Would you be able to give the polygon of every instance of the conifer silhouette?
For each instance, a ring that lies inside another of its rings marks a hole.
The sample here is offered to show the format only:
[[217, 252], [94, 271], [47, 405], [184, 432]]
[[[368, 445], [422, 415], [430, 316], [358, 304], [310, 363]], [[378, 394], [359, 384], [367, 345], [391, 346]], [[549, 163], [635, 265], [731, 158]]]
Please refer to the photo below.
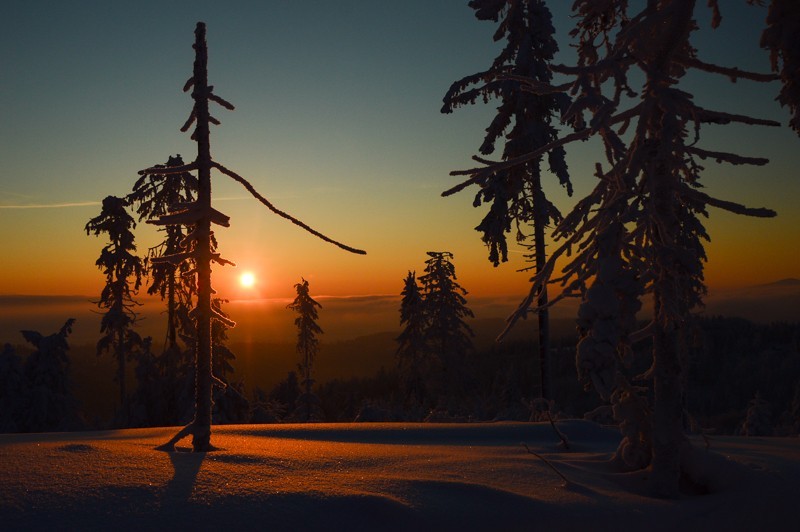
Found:
[[427, 252], [429, 258], [426, 262], [425, 274], [419, 278], [424, 301], [426, 317], [426, 344], [433, 359], [431, 363], [435, 368], [432, 372], [434, 381], [433, 386], [442, 398], [451, 398], [458, 395], [464, 385], [465, 370], [464, 365], [466, 352], [472, 348], [473, 331], [463, 318], [474, 317], [473, 313], [466, 305], [465, 296], [467, 292], [457, 281], [452, 252]]
[[404, 281], [400, 310], [400, 323], [403, 330], [396, 339], [398, 346], [396, 353], [398, 372], [401, 386], [405, 400], [413, 405], [419, 405], [424, 403], [427, 395], [424, 376], [428, 374], [426, 334], [428, 322], [424, 299], [417, 282], [415, 272], [409, 271]]
[[361, 255], [366, 252], [342, 244], [312, 229], [301, 221], [277, 209], [245, 179], [212, 159], [210, 148], [210, 123], [218, 125], [219, 121], [209, 114], [209, 101], [233, 111], [233, 105], [216, 95], [208, 82], [206, 28], [204, 23], [198, 22], [195, 31], [195, 58], [192, 76], [184, 86], [184, 91], [191, 89], [194, 106], [189, 118], [180, 130], [185, 132], [195, 123], [195, 128], [191, 138], [197, 143], [198, 150], [195, 162], [171, 168], [153, 167], [140, 171], [141, 175], [154, 173], [164, 175], [194, 171], [198, 172], [198, 195], [196, 200], [171, 206], [169, 213], [152, 222], [157, 225], [191, 225], [192, 230], [183, 241], [183, 251], [153, 260], [153, 262], [167, 262], [177, 265], [190, 258], [195, 266], [197, 302], [192, 312], [196, 327], [195, 398], [195, 415], [193, 420], [160, 449], [173, 450], [175, 443], [191, 434], [193, 450], [198, 453], [213, 449], [210, 442], [212, 414], [212, 382], [221, 385], [225, 384], [212, 374], [212, 320], [216, 320], [231, 328], [236, 324], [212, 307], [211, 261], [222, 265], [232, 264], [213, 250], [211, 224], [229, 227], [229, 217], [211, 207], [211, 169], [215, 169], [243, 185], [252, 195], [273, 212], [318, 237], [347, 251]]
[[[701, 221], [710, 206], [749, 216], [770, 217], [776, 213], [766, 208], [755, 209], [714, 197], [700, 190], [701, 161], [709, 159], [719, 163], [763, 165], [766, 159], [704, 149], [696, 144], [706, 124], [739, 124], [777, 126], [777, 122], [703, 108], [676, 85], [692, 69], [730, 78], [767, 82], [777, 77], [703, 62], [689, 39], [696, 29], [694, 0], [653, 0], [632, 15], [628, 1], [597, 2], [578, 0], [573, 5], [578, 24], [571, 34], [579, 39], [577, 66], [553, 66], [553, 70], [573, 80], [556, 87], [532, 78], [525, 86], [538, 95], [569, 91], [574, 100], [561, 119], [576, 130], [525, 155], [498, 162], [482, 161], [483, 166], [462, 173], [471, 177], [456, 188], [466, 187], [569, 143], [597, 136], [602, 140], [607, 163], [596, 165], [597, 186], [555, 227], [554, 236], [562, 241], [532, 281], [532, 290], [509, 319], [508, 329], [531, 309], [542, 286], [549, 281], [560, 281], [565, 291], [553, 301], [572, 296], [583, 297], [580, 315], [582, 334], [577, 357], [580, 372], [605, 396], [633, 398], [618, 390], [634, 390], [622, 371], [634, 341], [650, 337], [653, 343], [653, 366], [643, 377], [653, 379], [654, 387], [652, 422], [637, 424], [647, 435], [623, 439], [618, 458], [646, 456], [646, 460], [628, 465], [639, 467], [652, 464], [651, 487], [657, 495], [677, 497], [682, 453], [689, 448], [682, 431], [682, 367], [692, 310], [701, 306], [704, 293], [703, 264], [706, 258], [702, 243], [709, 238]], [[642, 293], [652, 295], [653, 321], [641, 331], [631, 331]], [[640, 92], [633, 91], [631, 71], [638, 68], [644, 81]], [[638, 441], [652, 441], [651, 452], [631, 452]], [[554, 275], [556, 260], [571, 256], [559, 278]], [[713, 26], [720, 22], [718, 1], [708, 1], [715, 14]], [[642, 409], [617, 409], [638, 416]]]
[[[497, 141], [504, 140], [502, 159], [509, 160], [526, 154], [548, 144], [557, 138], [557, 130], [552, 123], [555, 115], [570, 102], [565, 93], [554, 92], [541, 94], [528, 90], [526, 83], [549, 83], [552, 78], [550, 63], [558, 49], [549, 10], [542, 0], [473, 0], [468, 3], [479, 20], [490, 20], [500, 24], [493, 40], [505, 40], [505, 46], [487, 71], [468, 76], [452, 84], [444, 99], [443, 113], [451, 113], [454, 108], [474, 103], [480, 98], [486, 103], [491, 98], [499, 99], [500, 104], [479, 150], [482, 156], [493, 154]], [[483, 234], [482, 239], [489, 249], [489, 259], [495, 266], [507, 260], [506, 234], [516, 228], [516, 242], [528, 242], [527, 247], [532, 250], [529, 259], [537, 273], [543, 269], [546, 261], [545, 228], [562, 220], [561, 213], [545, 196], [542, 186], [542, 153], [538, 157], [505, 167], [500, 171], [488, 173], [473, 181], [480, 188], [473, 202], [475, 207], [491, 201], [491, 207], [482, 221], [475, 229]], [[542, 398], [549, 399], [549, 323], [547, 286], [541, 284], [537, 298], [539, 353], [541, 376], [539, 391]], [[572, 192], [563, 146], [556, 146], [547, 151], [549, 169], [571, 196]], [[449, 195], [462, 188], [457, 187], [442, 194]], [[528, 236], [526, 226], [530, 226], [534, 233]], [[474, 160], [485, 161], [477, 155]]]
[[142, 344], [141, 336], [132, 328], [137, 319], [137, 315], [133, 309], [138, 303], [134, 301], [132, 295], [136, 293], [140, 287], [144, 268], [141, 258], [135, 255], [136, 248], [132, 231], [137, 224], [127, 211], [128, 200], [108, 195], [103, 201], [100, 215], [90, 220], [85, 227], [87, 234], [98, 236], [102, 233], [108, 234], [109, 242], [102, 250], [96, 264], [106, 277], [106, 283], [96, 304], [102, 309], [107, 309], [101, 320], [101, 337], [96, 346], [98, 356], [107, 351], [112, 352], [117, 361], [117, 373], [116, 378], [120, 387], [120, 406], [124, 405], [127, 397], [126, 386], [126, 362]]
[[296, 296], [293, 302], [286, 307], [298, 313], [295, 322], [298, 331], [296, 349], [301, 358], [298, 368], [301, 376], [301, 384], [304, 388], [304, 392], [299, 399], [303, 411], [302, 416], [305, 421], [311, 421], [317, 402], [311, 391], [314, 381], [312, 376], [314, 359], [318, 351], [319, 340], [316, 335], [324, 333], [317, 323], [318, 315], [317, 308], [322, 308], [320, 304], [309, 295], [309, 282], [302, 278], [300, 283], [295, 284]]
[[70, 390], [71, 384], [69, 373], [70, 361], [67, 352], [70, 348], [67, 339], [70, 334], [76, 319], [69, 318], [58, 332], [46, 336], [36, 331], [25, 330], [21, 331], [25, 340], [34, 347], [34, 351], [25, 359], [24, 370], [26, 386], [29, 391], [28, 400], [23, 417], [25, 430], [29, 432], [45, 432], [74, 430], [81, 427], [82, 423], [78, 411], [78, 405]]
[[772, 71], [779, 73], [782, 84], [778, 99], [782, 106], [788, 107], [791, 113], [789, 125], [800, 135], [800, 3], [794, 0], [771, 0], [767, 20], [767, 26], [762, 35], [761, 46], [770, 52]]
[[25, 422], [25, 414], [24, 409], [28, 402], [30, 392], [24, 377], [22, 359], [17, 355], [13, 346], [6, 343], [0, 352], [0, 405], [4, 405], [0, 410], [0, 433], [22, 432]]
[[[167, 304], [167, 330], [164, 351], [174, 355], [179, 352], [178, 338], [182, 322], [180, 318], [191, 310], [191, 299], [195, 292], [189, 273], [192, 268], [191, 259], [177, 264], [152, 260], [160, 257], [173, 255], [181, 252], [186, 232], [181, 224], [163, 226], [160, 230], [164, 235], [162, 242], [149, 249], [145, 261], [145, 265], [150, 282], [147, 292], [152, 295], [159, 295]], [[161, 174], [156, 171], [139, 177], [127, 199], [135, 208], [140, 222], [156, 219], [167, 214], [172, 206], [192, 202], [197, 194], [198, 187], [197, 178], [188, 172]], [[180, 155], [169, 157], [165, 165], [158, 165], [154, 168], [173, 168], [186, 165]]]

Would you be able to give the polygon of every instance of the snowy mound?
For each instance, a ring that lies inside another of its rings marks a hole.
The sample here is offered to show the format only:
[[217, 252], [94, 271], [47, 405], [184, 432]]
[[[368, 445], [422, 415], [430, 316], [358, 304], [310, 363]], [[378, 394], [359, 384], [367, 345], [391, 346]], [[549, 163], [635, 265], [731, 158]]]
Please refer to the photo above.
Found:
[[[209, 453], [163, 452], [153, 449], [173, 436], [176, 428], [166, 428], [74, 433], [0, 435], [0, 519], [3, 529], [209, 529], [225, 525], [237, 529], [308, 530], [609, 530], [613, 529], [698, 530], [791, 529], [798, 516], [793, 496], [800, 476], [800, 453], [796, 439], [744, 438], [716, 438], [711, 446], [727, 457], [727, 472], [708, 474], [725, 482], [708, 494], [695, 493], [675, 502], [646, 497], [644, 473], [620, 474], [607, 462], [619, 440], [618, 432], [584, 421], [559, 422], [572, 447], [564, 452], [548, 423], [247, 425], [215, 427], [211, 441], [221, 449]], [[542, 460], [527, 452], [522, 442], [549, 461], [571, 481], [568, 485]]]

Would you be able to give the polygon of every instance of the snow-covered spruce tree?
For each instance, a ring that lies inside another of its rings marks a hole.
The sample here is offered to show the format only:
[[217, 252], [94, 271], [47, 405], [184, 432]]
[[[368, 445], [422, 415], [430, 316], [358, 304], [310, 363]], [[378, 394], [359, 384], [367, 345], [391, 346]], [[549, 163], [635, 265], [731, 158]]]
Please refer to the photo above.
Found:
[[464, 319], [475, 315], [467, 306], [465, 296], [467, 292], [457, 281], [452, 252], [426, 252], [430, 258], [426, 261], [425, 274], [419, 278], [427, 317], [426, 342], [431, 357], [429, 369], [433, 382], [428, 385], [428, 389], [437, 394], [439, 400], [455, 398], [463, 390], [466, 373], [464, 366], [466, 352], [472, 348], [473, 331]]
[[[505, 45], [488, 70], [463, 78], [452, 85], [445, 96], [442, 112], [449, 113], [455, 108], [474, 103], [480, 98], [485, 102], [494, 97], [501, 103], [479, 150], [483, 156], [492, 155], [498, 142], [503, 141], [502, 160], [509, 160], [528, 153], [550, 143], [557, 138], [557, 130], [552, 120], [570, 101], [565, 93], [535, 94], [516, 78], [548, 83], [553, 79], [550, 63], [558, 49], [549, 10], [543, 0], [473, 0], [468, 3], [479, 20], [490, 20], [499, 24], [493, 40], [504, 41]], [[546, 262], [545, 229], [561, 220], [561, 214], [545, 196], [542, 186], [544, 152], [537, 158], [512, 165], [474, 181], [480, 188], [473, 203], [476, 208], [483, 203], [491, 203], [490, 208], [476, 230], [482, 233], [482, 239], [489, 249], [489, 259], [495, 266], [506, 261], [508, 248], [506, 234], [515, 229], [517, 242], [528, 242], [533, 268], [538, 274]], [[541, 376], [539, 397], [550, 398], [549, 367], [549, 321], [546, 285], [542, 285], [537, 296], [539, 349]], [[563, 146], [557, 146], [547, 152], [548, 167], [571, 196], [572, 192]], [[526, 234], [528, 225], [533, 230], [532, 235]]]
[[[243, 385], [241, 381], [237, 382], [231, 382], [228, 376], [234, 372], [234, 368], [232, 364], [236, 357], [228, 346], [227, 325], [220, 321], [216, 320], [212, 322], [213, 374], [223, 384], [217, 388], [217, 392], [214, 397], [214, 413], [213, 418], [215, 423], [244, 423], [248, 422], [250, 407], [249, 401], [244, 395]], [[222, 316], [229, 318], [228, 314], [222, 309], [222, 304], [229, 302], [220, 298], [213, 298], [211, 307]]]
[[232, 328], [236, 323], [212, 309], [211, 263], [232, 264], [213, 250], [211, 224], [229, 226], [229, 217], [211, 207], [211, 168], [215, 169], [240, 183], [257, 199], [271, 211], [318, 237], [347, 251], [359, 254], [366, 252], [342, 244], [314, 230], [299, 220], [276, 208], [245, 179], [212, 159], [210, 149], [210, 123], [219, 124], [218, 120], [209, 114], [209, 102], [212, 101], [232, 111], [233, 105], [216, 95], [208, 82], [208, 57], [205, 23], [198, 22], [195, 31], [195, 58], [192, 76], [183, 87], [186, 92], [191, 88], [194, 105], [189, 118], [181, 129], [185, 132], [195, 123], [192, 139], [197, 143], [197, 157], [193, 163], [171, 168], [153, 167], [140, 171], [141, 175], [156, 173], [164, 175], [186, 172], [197, 171], [198, 183], [197, 200], [172, 206], [169, 213], [152, 222], [158, 225], [184, 225], [193, 227], [182, 243], [184, 251], [152, 260], [155, 262], [167, 262], [178, 265], [185, 260], [191, 260], [195, 266], [197, 303], [192, 313], [196, 328], [195, 379], [195, 412], [193, 420], [160, 449], [174, 450], [175, 442], [192, 434], [193, 451], [204, 452], [212, 449], [210, 441], [212, 414], [212, 340], [211, 328], [212, 320], [220, 321]]
[[[166, 304], [166, 333], [163, 349], [157, 358], [158, 368], [163, 377], [163, 388], [161, 392], [164, 414], [163, 425], [176, 424], [182, 415], [174, 416], [182, 409], [180, 405], [185, 387], [185, 380], [190, 375], [191, 355], [185, 342], [182, 348], [178, 341], [180, 337], [193, 335], [193, 325], [188, 315], [192, 308], [192, 299], [196, 290], [191, 272], [194, 267], [190, 258], [178, 264], [152, 261], [160, 257], [173, 255], [183, 250], [182, 243], [188, 231], [182, 224], [164, 226], [160, 230], [164, 238], [160, 243], [148, 250], [144, 265], [149, 279], [148, 294], [159, 296]], [[140, 221], [154, 220], [168, 213], [171, 207], [193, 201], [197, 193], [197, 178], [187, 171], [160, 175], [157, 170], [153, 173], [146, 173], [138, 178], [127, 198], [134, 207]], [[169, 156], [165, 165], [157, 165], [153, 168], [175, 168], [185, 164], [180, 155]]]
[[76, 399], [71, 395], [69, 371], [70, 363], [67, 353], [69, 346], [67, 340], [72, 331], [75, 320], [69, 318], [58, 332], [47, 336], [35, 331], [22, 331], [23, 338], [35, 348], [25, 361], [24, 372], [27, 387], [29, 391], [29, 400], [24, 411], [24, 430], [30, 432], [43, 432], [73, 430], [82, 426]]
[[[167, 305], [167, 330], [164, 351], [175, 352], [179, 351], [178, 342], [181, 322], [179, 318], [180, 313], [188, 313], [191, 309], [191, 301], [195, 288], [188, 275], [193, 265], [188, 260], [176, 265], [169, 262], [152, 262], [156, 258], [180, 253], [183, 249], [182, 243], [186, 236], [185, 227], [179, 224], [163, 226], [160, 230], [165, 235], [161, 242], [148, 250], [145, 264], [150, 281], [147, 292], [151, 295], [159, 295]], [[140, 222], [156, 219], [168, 213], [171, 207], [193, 201], [198, 189], [197, 178], [188, 171], [168, 174], [147, 173], [139, 177], [127, 199], [134, 206]], [[185, 165], [180, 155], [169, 157], [165, 165], [158, 165], [154, 168], [170, 168], [181, 167]]]
[[[709, 205], [739, 214], [763, 217], [775, 216], [770, 209], [752, 209], [713, 197], [700, 190], [701, 160], [710, 159], [719, 163], [764, 165], [767, 160], [702, 149], [697, 143], [705, 124], [779, 125], [775, 122], [703, 108], [677, 86], [691, 68], [729, 78], [768, 82], [776, 77], [702, 62], [689, 37], [696, 28], [694, 0], [653, 0], [631, 17], [628, 1], [596, 2], [577, 0], [573, 6], [578, 22], [572, 33], [578, 40], [578, 65], [553, 67], [554, 71], [572, 78], [570, 82], [553, 87], [533, 79], [526, 87], [542, 95], [569, 90], [574, 100], [561, 119], [576, 130], [526, 155], [500, 162], [485, 161], [483, 167], [465, 172], [471, 176], [461, 187], [525, 161], [532, 160], [556, 147], [597, 135], [605, 147], [606, 165], [596, 164], [597, 185], [554, 230], [554, 237], [562, 241], [533, 280], [532, 290], [509, 320], [509, 328], [534, 305], [540, 286], [550, 281], [560, 282], [565, 289], [559, 297], [583, 296], [583, 339], [578, 351], [578, 367], [590, 381], [630, 389], [621, 367], [634, 340], [652, 339], [653, 365], [643, 377], [652, 379], [655, 391], [651, 417], [644, 406], [616, 411], [649, 415], [650, 423], [636, 423], [652, 445], [647, 462], [652, 468], [650, 482], [654, 494], [676, 497], [684, 453], [692, 452], [682, 432], [682, 369], [690, 312], [701, 305], [704, 293], [703, 268], [705, 257], [702, 241], [708, 238], [700, 218], [707, 216]], [[651, 295], [653, 321], [641, 331], [631, 332], [632, 314], [639, 307], [631, 299], [639, 292]], [[644, 83], [638, 93], [631, 88], [633, 68], [639, 70]], [[560, 277], [554, 276], [556, 260], [571, 255]], [[625, 452], [624, 440], [617, 458], [638, 457], [640, 452]], [[720, 22], [718, 2], [711, 0], [708, 5], [715, 11], [714, 26]], [[585, 289], [590, 282], [596, 291]], [[620, 260], [604, 260], [615, 255]]]
[[800, 4], [795, 0], [771, 0], [767, 21], [767, 27], [762, 35], [761, 46], [769, 51], [773, 71], [778, 72], [782, 83], [782, 87], [778, 99], [782, 106], [788, 107], [791, 113], [790, 126], [800, 135]]
[[21, 359], [10, 344], [5, 344], [0, 354], [0, 433], [6, 433], [21, 432], [24, 423], [23, 410], [28, 401], [28, 395], [29, 391], [25, 381]]
[[120, 387], [120, 405], [124, 405], [126, 398], [126, 360], [132, 356], [133, 351], [141, 347], [142, 339], [132, 328], [138, 318], [133, 309], [137, 304], [131, 296], [139, 290], [144, 270], [142, 260], [134, 254], [136, 250], [133, 233], [136, 223], [127, 211], [128, 200], [108, 195], [103, 201], [100, 215], [90, 220], [85, 227], [87, 234], [98, 236], [102, 233], [107, 234], [109, 242], [102, 250], [96, 264], [106, 277], [106, 283], [96, 304], [100, 308], [106, 311], [101, 320], [101, 337], [97, 344], [97, 355], [107, 352], [112, 353], [117, 362], [117, 373], [116, 378]]
[[158, 365], [158, 360], [151, 348], [152, 338], [148, 337], [143, 339], [141, 348], [136, 350], [132, 356], [135, 366], [134, 373], [137, 385], [133, 393], [128, 396], [125, 406], [125, 419], [127, 427], [140, 427], [163, 426], [171, 421], [165, 408], [165, 394], [167, 385]]
[[428, 374], [427, 346], [426, 342], [427, 316], [425, 309], [425, 303], [416, 280], [415, 272], [409, 271], [407, 276], [404, 280], [404, 286], [401, 293], [400, 320], [402, 331], [396, 339], [398, 346], [396, 353], [398, 371], [401, 389], [406, 402], [412, 405], [421, 405], [426, 402], [427, 394], [424, 376]]
[[749, 403], [745, 418], [742, 424], [741, 430], [741, 434], [745, 436], [772, 436], [774, 432], [772, 420], [771, 409], [769, 403], [761, 397], [760, 393], [757, 392], [754, 397]]
[[304, 389], [303, 393], [298, 399], [299, 407], [302, 411], [298, 417], [305, 421], [317, 420], [319, 416], [319, 400], [313, 395], [312, 388], [314, 381], [312, 376], [314, 359], [318, 351], [319, 343], [317, 335], [324, 333], [317, 323], [318, 315], [317, 308], [322, 308], [320, 304], [309, 295], [309, 282], [302, 278], [300, 283], [295, 284], [296, 294], [294, 301], [286, 307], [296, 312], [295, 324], [298, 330], [296, 349], [301, 358], [298, 368], [301, 376], [301, 385]]

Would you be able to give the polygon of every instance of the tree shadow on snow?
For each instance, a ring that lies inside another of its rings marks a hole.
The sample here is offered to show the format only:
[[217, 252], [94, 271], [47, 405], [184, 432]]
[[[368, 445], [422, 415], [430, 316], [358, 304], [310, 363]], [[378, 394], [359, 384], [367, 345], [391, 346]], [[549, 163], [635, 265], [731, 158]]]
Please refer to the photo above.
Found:
[[206, 453], [199, 453], [180, 451], [176, 450], [167, 454], [173, 468], [173, 475], [166, 485], [163, 497], [163, 506], [167, 507], [172, 503], [180, 501], [183, 502], [189, 501], [194, 490], [198, 473], [206, 457]]

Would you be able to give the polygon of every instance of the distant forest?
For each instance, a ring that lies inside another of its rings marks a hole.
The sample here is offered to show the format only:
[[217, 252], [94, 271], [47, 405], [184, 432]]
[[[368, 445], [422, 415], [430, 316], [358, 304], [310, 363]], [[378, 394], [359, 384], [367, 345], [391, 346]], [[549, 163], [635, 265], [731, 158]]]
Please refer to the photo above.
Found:
[[[530, 399], [539, 396], [540, 371], [536, 338], [519, 335], [500, 344], [490, 341], [500, 320], [475, 320], [475, 346], [465, 358], [466, 392], [450, 398], [448, 404], [429, 409], [406, 404], [401, 397], [397, 367], [395, 334], [387, 332], [339, 342], [321, 343], [314, 391], [322, 411], [322, 422], [383, 421], [479, 422], [505, 420], [544, 421], [548, 410], [557, 418], [588, 418], [606, 424], [614, 424], [609, 405], [603, 403], [596, 392], [584, 390], [577, 378], [575, 364], [577, 333], [569, 334], [570, 320], [556, 322], [551, 358], [552, 406], [543, 409]], [[698, 317], [689, 350], [684, 424], [687, 431], [711, 434], [796, 435], [800, 432], [800, 323], [759, 324], [733, 317]], [[214, 423], [269, 423], [299, 421], [290, 417], [302, 392], [296, 367], [297, 355], [292, 344], [230, 344], [230, 351], [238, 356], [232, 363], [229, 391], [215, 395]], [[113, 359], [95, 356], [94, 346], [77, 346], [68, 351], [67, 395], [75, 400], [76, 416], [70, 420], [72, 430], [100, 429], [151, 425], [136, 416], [125, 420], [119, 416]], [[17, 357], [20, 369], [35, 350], [29, 345], [7, 346], [0, 355], [0, 398], [7, 419], [15, 379], [10, 357]], [[637, 350], [632, 375], [644, 372], [650, 365], [651, 348], [645, 341]], [[20, 429], [0, 420], [3, 431], [12, 432]], [[136, 391], [137, 375], [129, 375], [129, 386]]]

